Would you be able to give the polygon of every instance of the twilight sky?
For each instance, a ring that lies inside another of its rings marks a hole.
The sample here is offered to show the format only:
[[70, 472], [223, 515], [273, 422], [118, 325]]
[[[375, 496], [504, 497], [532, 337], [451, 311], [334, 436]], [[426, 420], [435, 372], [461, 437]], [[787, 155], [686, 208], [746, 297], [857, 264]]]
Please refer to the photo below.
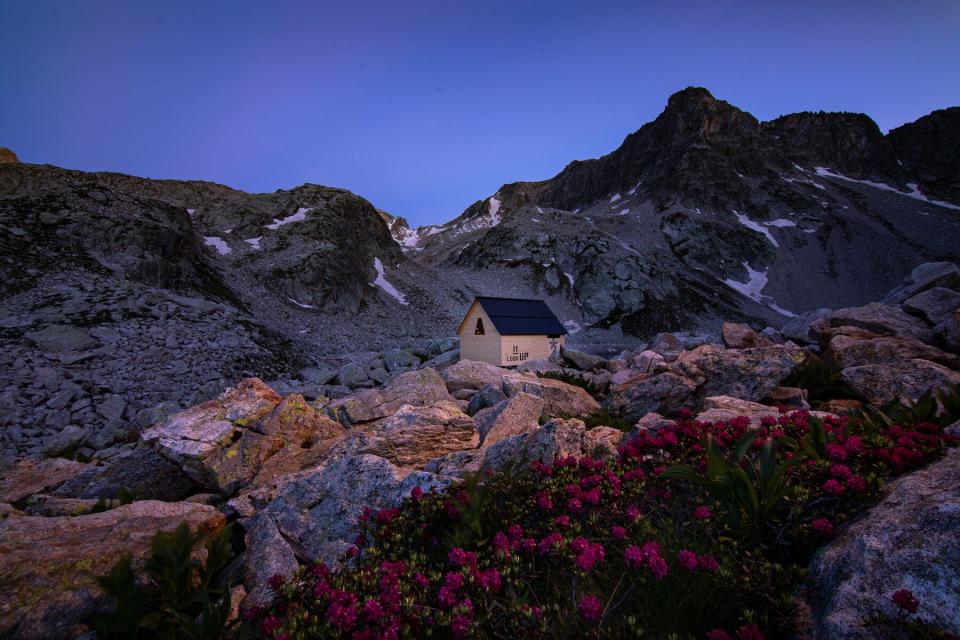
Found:
[[671, 92], [697, 84], [764, 120], [800, 110], [843, 110], [868, 112], [884, 131], [941, 107], [960, 105], [960, 1], [891, 1], [730, 2], [721, 0], [661, 2], [493, 1], [262, 2], [195, 0], [173, 2], [0, 0], [0, 145], [12, 148], [22, 160], [86, 170], [110, 170], [157, 178], [207, 179], [250, 191], [271, 191], [310, 182], [347, 188], [416, 225], [447, 221], [506, 182], [550, 178], [570, 161], [603, 155], [662, 110]]

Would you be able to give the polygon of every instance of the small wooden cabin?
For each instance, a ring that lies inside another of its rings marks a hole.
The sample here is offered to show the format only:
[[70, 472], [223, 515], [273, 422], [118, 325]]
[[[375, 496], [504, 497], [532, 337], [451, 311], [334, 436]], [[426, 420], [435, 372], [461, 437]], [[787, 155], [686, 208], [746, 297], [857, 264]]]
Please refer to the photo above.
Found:
[[457, 334], [460, 338], [460, 356], [462, 360], [484, 361], [499, 366], [516, 366], [528, 361], [547, 358], [564, 343], [567, 331], [543, 300], [488, 297], [476, 297], [459, 326]]

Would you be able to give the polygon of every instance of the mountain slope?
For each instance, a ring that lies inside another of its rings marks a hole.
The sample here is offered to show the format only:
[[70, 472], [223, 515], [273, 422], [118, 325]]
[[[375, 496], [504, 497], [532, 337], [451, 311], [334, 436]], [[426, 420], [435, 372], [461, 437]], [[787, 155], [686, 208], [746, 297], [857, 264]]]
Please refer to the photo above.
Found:
[[661, 330], [708, 325], [717, 317], [753, 319], [757, 324], [774, 323], [814, 307], [851, 305], [878, 297], [919, 262], [957, 258], [960, 218], [953, 184], [960, 171], [954, 146], [937, 142], [960, 131], [953, 109], [932, 114], [885, 136], [867, 115], [844, 113], [798, 113], [764, 122], [698, 88], [688, 88], [671, 96], [661, 116], [630, 135], [611, 153], [597, 160], [575, 161], [549, 181], [509, 183], [447, 224], [402, 231], [407, 252], [415, 261], [455, 272], [507, 267], [531, 288], [576, 307], [580, 323], [601, 327], [619, 324], [627, 333], [648, 336]]

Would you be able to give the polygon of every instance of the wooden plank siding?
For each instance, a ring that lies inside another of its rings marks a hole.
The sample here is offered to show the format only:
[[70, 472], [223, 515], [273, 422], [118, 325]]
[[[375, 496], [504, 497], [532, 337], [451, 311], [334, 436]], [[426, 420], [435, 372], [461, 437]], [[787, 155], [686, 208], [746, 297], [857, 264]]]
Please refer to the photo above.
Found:
[[[501, 336], [496, 330], [494, 324], [482, 307], [476, 303], [471, 307], [460, 328], [460, 358], [464, 360], [484, 361], [493, 364], [499, 364], [501, 360]], [[477, 318], [482, 319], [485, 335], [474, 335]]]

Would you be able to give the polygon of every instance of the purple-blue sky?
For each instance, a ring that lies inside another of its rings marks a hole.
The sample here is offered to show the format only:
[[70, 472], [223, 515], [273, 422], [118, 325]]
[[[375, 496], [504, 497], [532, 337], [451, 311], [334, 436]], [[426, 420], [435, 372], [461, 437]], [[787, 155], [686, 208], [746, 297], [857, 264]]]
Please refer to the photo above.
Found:
[[718, 0], [662, 2], [395, 2], [213, 2], [48, 1], [0, 0], [0, 145], [11, 147], [24, 160], [87, 170], [111, 170], [150, 177], [208, 179], [250, 191], [271, 191], [311, 182], [347, 188], [417, 225], [446, 221], [505, 182], [549, 178], [571, 160], [601, 156], [662, 110], [670, 93], [697, 84], [764, 120], [801, 109], [866, 111], [885, 130], [939, 108], [960, 104], [960, 1], [729, 2]]

